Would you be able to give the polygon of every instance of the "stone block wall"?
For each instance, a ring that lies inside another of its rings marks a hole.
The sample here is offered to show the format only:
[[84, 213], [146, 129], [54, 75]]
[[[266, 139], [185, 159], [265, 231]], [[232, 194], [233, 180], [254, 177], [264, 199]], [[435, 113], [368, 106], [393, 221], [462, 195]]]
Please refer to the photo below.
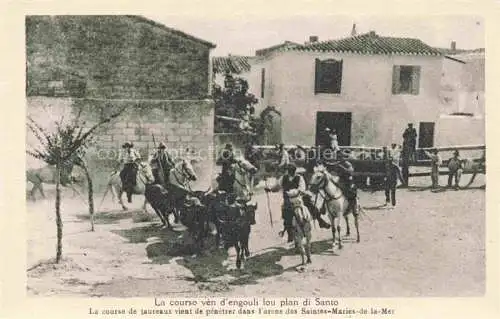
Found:
[[[80, 99], [65, 99], [41, 97], [28, 97], [28, 113], [44, 127], [48, 127], [63, 114], [67, 114], [69, 108], [73, 117], [80, 113], [80, 118], [86, 128], [92, 127], [101, 117], [114, 110], [126, 107], [125, 113], [96, 132], [94, 141], [87, 154], [90, 168], [95, 180], [96, 187], [99, 191], [107, 182], [111, 173], [117, 166], [122, 144], [127, 141], [131, 141], [144, 159], [151, 155], [160, 141], [165, 141], [171, 153], [176, 156], [195, 160], [194, 168], [200, 176], [200, 187], [204, 187], [209, 184], [212, 177], [213, 159], [213, 127], [214, 109], [213, 102], [209, 100], [177, 101], [123, 101]], [[28, 131], [27, 145], [36, 142]], [[46, 114], [51, 114], [49, 119]]]

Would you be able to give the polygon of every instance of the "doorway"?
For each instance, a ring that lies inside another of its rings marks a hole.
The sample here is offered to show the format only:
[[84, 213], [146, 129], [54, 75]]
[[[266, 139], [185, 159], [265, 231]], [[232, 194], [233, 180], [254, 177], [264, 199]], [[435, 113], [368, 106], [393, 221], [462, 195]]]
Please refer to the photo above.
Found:
[[350, 146], [351, 144], [352, 112], [316, 112], [316, 126], [315, 145], [324, 145], [328, 144], [329, 140], [327, 132], [325, 132], [325, 128], [336, 129], [337, 133], [338, 140], [339, 146]]
[[429, 148], [434, 147], [434, 133], [435, 123], [433, 122], [420, 122], [419, 124], [418, 145], [419, 148]]

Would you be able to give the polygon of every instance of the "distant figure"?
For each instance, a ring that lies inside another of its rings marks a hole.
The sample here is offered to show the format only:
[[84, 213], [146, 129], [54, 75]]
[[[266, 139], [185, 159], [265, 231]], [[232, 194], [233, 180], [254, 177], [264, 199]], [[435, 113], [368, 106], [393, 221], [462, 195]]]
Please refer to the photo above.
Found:
[[120, 173], [120, 177], [122, 182], [123, 188], [127, 195], [128, 202], [131, 203], [133, 190], [136, 185], [136, 181], [138, 168], [137, 163], [140, 162], [141, 158], [140, 154], [135, 150], [132, 142], [127, 142], [122, 145], [123, 150], [120, 156], [120, 163], [123, 167]]
[[392, 204], [391, 208], [394, 208], [396, 205], [396, 195], [397, 183], [399, 175], [399, 167], [393, 164], [393, 159], [390, 158], [390, 151], [384, 146], [384, 158], [386, 171], [386, 175], [384, 179], [385, 199], [385, 206], [389, 206], [389, 204]]
[[412, 123], [409, 123], [403, 134], [403, 149], [405, 149], [407, 153], [408, 157], [411, 161], [415, 161], [416, 159], [416, 147], [417, 133], [415, 128], [414, 128]]
[[439, 166], [442, 164], [442, 160], [439, 154], [437, 149], [433, 148], [432, 152], [423, 151], [431, 160], [431, 179], [432, 183], [431, 187], [434, 189], [439, 187]]
[[[328, 135], [328, 144], [326, 147], [324, 154], [324, 158], [327, 160], [337, 160], [338, 154], [341, 151], [338, 142], [338, 138], [337, 134], [336, 129], [334, 129], [326, 128], [325, 131]], [[330, 154], [327, 157], [326, 149], [329, 149]]]
[[458, 150], [453, 151], [453, 157], [449, 159], [448, 166], [449, 171], [448, 176], [448, 183], [447, 185], [450, 189], [452, 186], [453, 179], [455, 179], [454, 187], [457, 189], [459, 188], [459, 184], [463, 170], [463, 163]]
[[401, 152], [397, 144], [393, 143], [392, 142], [391, 147], [388, 151], [388, 156], [391, 161], [391, 164], [395, 167], [397, 174], [398, 179], [400, 180], [403, 185], [405, 185], [405, 181], [403, 177], [399, 166], [400, 164]]
[[285, 148], [283, 143], [281, 143], [275, 147], [278, 149], [278, 154], [280, 158], [280, 160], [278, 163], [278, 173], [280, 174], [284, 174], [286, 170], [290, 163], [290, 160], [288, 152]]

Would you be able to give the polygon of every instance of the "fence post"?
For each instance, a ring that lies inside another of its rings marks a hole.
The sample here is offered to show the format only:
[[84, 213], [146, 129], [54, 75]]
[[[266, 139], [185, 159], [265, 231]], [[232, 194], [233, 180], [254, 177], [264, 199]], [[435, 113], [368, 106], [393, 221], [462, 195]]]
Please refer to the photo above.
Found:
[[404, 182], [404, 186], [407, 187], [409, 184], [409, 171], [410, 153], [407, 146], [403, 146], [402, 155], [401, 167], [402, 169], [402, 174]]

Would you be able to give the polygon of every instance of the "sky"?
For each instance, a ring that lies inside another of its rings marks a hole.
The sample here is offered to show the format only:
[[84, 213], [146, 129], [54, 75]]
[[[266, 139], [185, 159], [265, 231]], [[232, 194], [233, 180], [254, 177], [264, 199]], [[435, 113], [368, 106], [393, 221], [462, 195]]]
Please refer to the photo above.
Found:
[[310, 16], [282, 16], [278, 19], [265, 19], [253, 17], [243, 17], [222, 19], [205, 16], [197, 18], [175, 15], [159, 15], [146, 15], [146, 17], [194, 36], [218, 45], [212, 52], [212, 56], [235, 55], [254, 55], [255, 50], [282, 43], [286, 40], [303, 43], [312, 35], [318, 36], [320, 41], [345, 37], [350, 35], [353, 23], [356, 23], [357, 34], [373, 31], [380, 35], [387, 36], [418, 38], [431, 46], [440, 47], [450, 47], [451, 41], [456, 41], [458, 49], [473, 49], [485, 46], [484, 22], [481, 17], [469, 16], [429, 16], [425, 17], [407, 16], [342, 16], [338, 15]]

